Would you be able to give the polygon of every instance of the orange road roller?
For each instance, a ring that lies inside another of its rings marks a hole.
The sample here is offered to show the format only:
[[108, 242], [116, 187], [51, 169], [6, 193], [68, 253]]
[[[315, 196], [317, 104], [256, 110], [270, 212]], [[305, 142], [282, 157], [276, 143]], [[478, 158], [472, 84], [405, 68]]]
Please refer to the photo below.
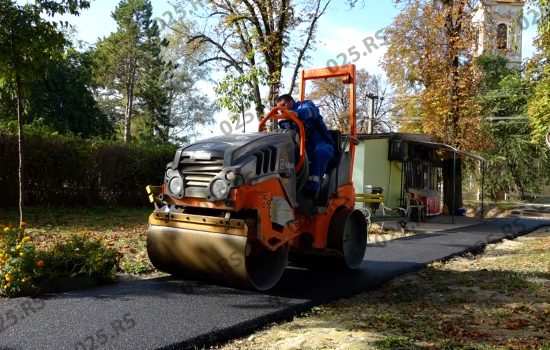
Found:
[[[147, 186], [149, 197], [156, 207], [150, 216], [147, 234], [147, 251], [152, 264], [159, 270], [183, 277], [218, 281], [259, 290], [267, 290], [277, 285], [291, 257], [299, 264], [322, 260], [337, 260], [344, 268], [355, 269], [362, 263], [366, 247], [366, 223], [363, 214], [355, 208], [355, 195], [352, 176], [355, 143], [355, 65], [305, 70], [301, 72], [300, 99], [304, 99], [306, 82], [313, 79], [340, 78], [350, 88], [350, 135], [342, 136], [339, 131], [330, 131], [338, 147], [323, 179], [320, 191], [313, 203], [302, 195], [302, 189], [308, 177], [308, 162], [305, 147], [306, 138], [303, 124], [295, 114], [277, 106], [261, 120], [258, 132], [213, 137], [178, 149], [173, 160], [167, 165], [163, 186]], [[267, 124], [276, 125], [280, 119], [291, 119], [300, 130], [284, 129], [265, 131]]]

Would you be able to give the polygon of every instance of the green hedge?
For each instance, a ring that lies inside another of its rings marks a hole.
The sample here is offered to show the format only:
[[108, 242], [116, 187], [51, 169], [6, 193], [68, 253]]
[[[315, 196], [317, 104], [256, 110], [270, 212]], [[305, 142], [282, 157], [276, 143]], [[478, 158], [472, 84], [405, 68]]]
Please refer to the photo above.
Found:
[[[26, 205], [99, 205], [103, 204], [142, 205], [148, 203], [145, 186], [149, 184], [160, 184], [163, 180], [164, 171], [167, 163], [173, 159], [175, 150], [174, 146], [128, 145], [107, 141], [97, 141], [83, 140], [79, 138], [48, 134], [31, 130], [25, 133], [25, 171], [24, 180]], [[18, 202], [18, 158], [17, 135], [12, 132], [0, 130], [0, 207], [15, 206]]]

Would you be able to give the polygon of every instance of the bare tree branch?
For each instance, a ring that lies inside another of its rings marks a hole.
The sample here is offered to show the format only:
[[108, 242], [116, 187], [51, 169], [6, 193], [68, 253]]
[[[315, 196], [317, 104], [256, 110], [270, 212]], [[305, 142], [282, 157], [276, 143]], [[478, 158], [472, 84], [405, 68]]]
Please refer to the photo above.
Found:
[[292, 94], [297, 76], [300, 68], [301, 68], [301, 62], [306, 52], [309, 47], [310, 42], [314, 34], [316, 26], [318, 20], [325, 12], [327, 8], [330, 3], [330, 0], [327, 1], [323, 8], [319, 13], [319, 11], [321, 4], [321, 0], [318, 0], [316, 8], [315, 15], [311, 23], [308, 31], [308, 35], [304, 44], [300, 50], [296, 61], [294, 71], [292, 77], [290, 81], [291, 82], [289, 90], [289, 94]]

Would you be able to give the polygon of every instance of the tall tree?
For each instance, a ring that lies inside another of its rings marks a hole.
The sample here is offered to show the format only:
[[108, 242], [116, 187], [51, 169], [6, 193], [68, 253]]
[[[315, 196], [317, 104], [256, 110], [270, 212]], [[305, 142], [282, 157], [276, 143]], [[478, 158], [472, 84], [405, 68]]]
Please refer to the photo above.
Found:
[[506, 192], [517, 192], [522, 200], [527, 199], [527, 193], [538, 193], [543, 185], [548, 182], [548, 173], [550, 172], [549, 153], [543, 146], [529, 141], [532, 129], [526, 116], [527, 102], [532, 97], [532, 91], [527, 80], [518, 72], [507, 68], [507, 59], [499, 56], [481, 56], [476, 61], [483, 71], [482, 88], [480, 100], [485, 120], [484, 126], [494, 142], [493, 146], [483, 150], [482, 155], [487, 160], [485, 188], [493, 200], [501, 199], [497, 195]]
[[463, 149], [470, 150], [481, 149], [480, 141], [481, 128], [479, 106], [476, 102], [480, 73], [473, 59], [473, 50], [475, 46], [475, 30], [471, 21], [476, 0], [411, 0], [386, 31], [389, 44], [383, 63], [390, 82], [395, 86], [397, 95], [405, 99], [414, 99], [418, 101], [420, 116], [422, 120], [422, 131], [436, 135], [444, 142]]
[[[486, 139], [483, 135], [480, 107], [477, 101], [478, 85], [480, 74], [473, 60], [476, 32], [471, 20], [477, 0], [410, 0], [386, 31], [389, 44], [383, 63], [390, 82], [395, 86], [398, 97], [396, 103], [406, 103], [402, 108], [408, 108], [419, 113], [422, 131], [437, 136], [443, 142], [465, 150], [474, 150], [483, 148]], [[460, 174], [457, 174], [457, 186], [453, 188], [451, 180], [452, 159], [444, 165], [445, 206], [457, 208], [462, 207], [462, 192]]]
[[534, 141], [542, 145], [547, 137], [550, 141], [550, 36], [550, 2], [547, 0], [531, 0], [532, 6], [538, 6], [541, 11], [541, 16], [538, 25], [538, 35], [534, 42], [538, 51], [529, 63], [527, 68], [530, 78], [534, 85], [534, 93], [529, 102], [528, 113], [530, 116], [533, 129], [532, 137]]
[[141, 106], [139, 115], [145, 127], [140, 129], [136, 129], [135, 133], [140, 139], [149, 140], [158, 140], [165, 143], [169, 141], [169, 132], [171, 125], [170, 117], [168, 108], [169, 100], [169, 87], [167, 82], [173, 74], [174, 67], [172, 62], [164, 60], [162, 52], [169, 43], [160, 37], [158, 26], [156, 22], [151, 22], [149, 30], [145, 32], [146, 36], [143, 44], [144, 58], [140, 82], [136, 95], [141, 102]]
[[12, 91], [16, 98], [18, 126], [19, 160], [19, 201], [20, 223], [23, 222], [24, 191], [23, 184], [24, 171], [23, 166], [24, 151], [23, 126], [25, 119], [25, 99], [31, 82], [43, 77], [49, 66], [50, 61], [61, 56], [65, 42], [64, 36], [57, 30], [55, 25], [41, 18], [41, 14], [44, 10], [51, 15], [58, 13], [65, 13], [78, 14], [79, 9], [88, 7], [90, 2], [77, 0], [64, 0], [60, 3], [55, 1], [38, 1], [34, 4], [19, 5], [10, 0], [5, 0], [0, 3], [0, 52], [0, 87]]
[[[228, 71], [226, 80], [231, 84], [231, 76], [241, 76], [249, 87], [257, 117], [263, 117], [266, 102], [262, 96], [259, 72], [264, 72], [267, 76], [268, 94], [267, 103], [272, 105], [281, 88], [282, 69], [293, 61], [294, 73], [288, 85], [291, 93], [299, 70], [314, 42], [319, 18], [325, 13], [332, 0], [304, 0], [300, 1], [286, 0], [277, 1], [273, 0], [206, 0], [203, 16], [208, 19], [207, 25], [189, 37], [189, 43], [197, 46], [209, 48], [208, 55], [201, 60], [201, 64], [216, 63]], [[354, 6], [357, 0], [346, 0], [346, 5]], [[238, 104], [232, 108], [239, 110]]]
[[[129, 142], [132, 137], [132, 121], [136, 111], [138, 97], [142, 98], [140, 102], [149, 116], [148, 125], [151, 131], [154, 127], [150, 124], [165, 120], [165, 112], [162, 106], [165, 102], [165, 92], [162, 87], [162, 79], [166, 77], [166, 71], [170, 66], [160, 59], [160, 46], [166, 44], [160, 40], [158, 27], [156, 23], [151, 20], [152, 12], [152, 6], [149, 0], [121, 0], [112, 15], [118, 26], [117, 32], [99, 41], [94, 52], [96, 67], [94, 71], [94, 77], [101, 93], [109, 105], [115, 97], [122, 105], [123, 115], [122, 132], [124, 141]], [[167, 135], [162, 135], [162, 127], [156, 130], [161, 133], [160, 139]]]
[[188, 143], [199, 131], [199, 127], [206, 127], [214, 122], [214, 115], [217, 110], [216, 106], [203, 91], [201, 84], [209, 79], [209, 70], [204, 66], [199, 66], [198, 59], [204, 54], [199, 50], [194, 50], [187, 45], [182, 34], [185, 28], [179, 28], [166, 36], [169, 44], [163, 50], [164, 61], [174, 63], [174, 70], [165, 82], [168, 93], [167, 111], [170, 126], [168, 133], [170, 141], [179, 144]]
[[92, 65], [89, 53], [81, 53], [70, 47], [65, 52], [62, 59], [50, 62], [47, 76], [31, 84], [29, 94], [28, 117], [29, 121], [41, 120], [55, 130], [64, 133], [73, 133], [86, 138], [94, 136], [108, 137], [112, 132], [112, 127], [106, 116], [99, 108], [92, 91]]
[[[374, 113], [372, 123], [373, 132], [379, 132], [390, 131], [392, 128], [391, 122], [388, 117], [390, 112], [387, 88], [380, 76], [370, 76], [366, 70], [362, 69], [357, 71], [356, 112], [359, 117], [358, 131], [365, 133], [367, 130], [367, 118], [373, 113], [371, 103], [374, 103]], [[338, 129], [344, 132], [349, 132], [349, 89], [337, 79], [329, 79], [325, 80], [317, 80], [313, 81], [313, 89], [310, 94], [309, 97], [317, 102], [317, 104], [320, 109], [325, 120], [331, 128]]]

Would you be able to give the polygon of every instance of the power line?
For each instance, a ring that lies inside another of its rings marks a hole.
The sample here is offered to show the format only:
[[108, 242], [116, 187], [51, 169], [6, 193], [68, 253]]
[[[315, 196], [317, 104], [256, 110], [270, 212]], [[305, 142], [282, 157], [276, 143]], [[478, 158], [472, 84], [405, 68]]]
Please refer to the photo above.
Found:
[[518, 115], [514, 116], [510, 116], [492, 117], [485, 117], [482, 119], [487, 120], [524, 120], [529, 119], [529, 117], [524, 115]]
[[[482, 117], [482, 120], [487, 121], [498, 121], [502, 120], [513, 121], [518, 121], [530, 120], [529, 116], [523, 115], [510, 115], [512, 116], [486, 117]], [[402, 117], [396, 116], [392, 118], [395, 122], [422, 122], [424, 118], [420, 117]]]
[[[498, 93], [498, 95], [491, 95], [486, 97], [505, 97], [511, 96], [531, 93], [533, 89], [529, 88], [506, 88], [502, 89], [479, 89], [479, 97], [485, 97], [482, 95], [487, 95], [491, 93]], [[420, 94], [405, 94], [387, 93], [386, 96], [390, 98], [400, 98], [413, 99], [417, 99], [421, 98]]]

